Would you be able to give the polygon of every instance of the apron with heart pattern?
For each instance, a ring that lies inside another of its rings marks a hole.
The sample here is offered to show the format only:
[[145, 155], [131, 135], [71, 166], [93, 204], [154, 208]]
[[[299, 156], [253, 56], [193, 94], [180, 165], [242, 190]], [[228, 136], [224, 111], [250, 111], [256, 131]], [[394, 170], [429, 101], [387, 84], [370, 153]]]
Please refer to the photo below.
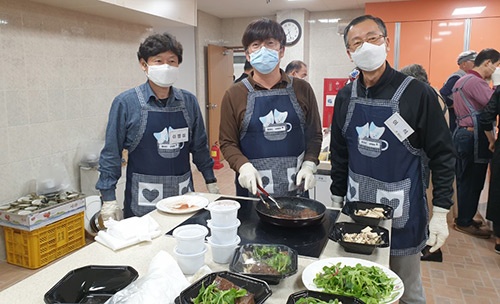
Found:
[[[240, 149], [258, 171], [262, 179], [264, 189], [268, 192], [280, 196], [292, 196], [297, 193], [296, 180], [296, 175], [302, 163], [306, 148], [304, 131], [305, 115], [297, 100], [293, 87], [293, 77], [290, 82], [284, 89], [254, 90], [247, 78], [242, 81], [249, 90], [245, 115], [243, 119], [240, 136]], [[238, 196], [249, 196], [248, 190], [241, 187], [236, 177], [236, 192]]]
[[189, 153], [189, 140], [192, 132], [187, 130], [190, 119], [183, 99], [169, 99], [166, 107], [159, 107], [147, 103], [141, 91], [136, 87], [136, 91], [141, 107], [141, 125], [136, 139], [129, 149], [124, 209], [124, 217], [141, 216], [155, 209], [156, 203], [163, 198], [180, 195], [193, 191], [193, 184], [191, 176]]
[[348, 190], [346, 196], [347, 201], [363, 201], [390, 205], [394, 210], [391, 235], [391, 255], [403, 256], [419, 253], [424, 246], [428, 235], [427, 230], [428, 210], [425, 193], [423, 174], [424, 169], [420, 150], [413, 147], [407, 138], [400, 141], [385, 124], [386, 120], [399, 110], [399, 99], [406, 88], [413, 78], [408, 77], [402, 83], [390, 100], [365, 98], [357, 96], [357, 88], [359, 80], [353, 82], [351, 97], [345, 124], [342, 131], [347, 143], [349, 154]]

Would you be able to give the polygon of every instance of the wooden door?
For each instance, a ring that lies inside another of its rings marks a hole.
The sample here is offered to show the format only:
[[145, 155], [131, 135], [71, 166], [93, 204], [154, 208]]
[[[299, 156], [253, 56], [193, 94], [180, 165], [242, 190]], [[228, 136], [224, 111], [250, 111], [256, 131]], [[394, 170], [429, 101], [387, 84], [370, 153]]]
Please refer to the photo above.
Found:
[[207, 48], [208, 96], [207, 104], [208, 122], [208, 132], [209, 148], [216, 142], [218, 142], [219, 136], [220, 114], [220, 105], [225, 92], [233, 83], [233, 50], [221, 46], [211, 45], [209, 44]]

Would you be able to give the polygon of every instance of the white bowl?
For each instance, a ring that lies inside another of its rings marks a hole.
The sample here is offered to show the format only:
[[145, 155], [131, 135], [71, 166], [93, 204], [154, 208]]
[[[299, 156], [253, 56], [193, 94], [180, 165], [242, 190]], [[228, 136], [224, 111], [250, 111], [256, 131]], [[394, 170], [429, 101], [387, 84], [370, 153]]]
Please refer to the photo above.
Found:
[[185, 275], [192, 275], [205, 264], [205, 254], [207, 250], [207, 245], [204, 244], [204, 248], [201, 252], [194, 254], [185, 254], [178, 252], [177, 247], [174, 248], [174, 255], [177, 262], [180, 268]]
[[203, 251], [205, 247], [204, 241], [207, 234], [208, 234], [208, 230], [205, 226], [197, 224], [190, 224], [181, 226], [175, 229], [172, 234], [177, 242], [177, 251], [182, 254], [194, 254], [199, 253]]
[[210, 237], [207, 238], [208, 244], [210, 245], [212, 254], [212, 258], [215, 263], [224, 264], [226, 264], [230, 262], [235, 252], [235, 248], [237, 247], [241, 240], [239, 236], [235, 236], [237, 237], [230, 244], [224, 245], [220, 245], [212, 242], [212, 238]]
[[237, 219], [235, 224], [227, 227], [219, 227], [213, 225], [211, 220], [207, 220], [207, 225], [210, 229], [212, 242], [215, 244], [224, 245], [229, 245], [235, 240], [237, 236], [238, 228], [242, 223]]
[[230, 226], [234, 225], [236, 223], [238, 210], [240, 206], [239, 202], [232, 200], [218, 200], [220, 201], [215, 201], [211, 203], [206, 207], [210, 212], [212, 223], [215, 226], [223, 227]]

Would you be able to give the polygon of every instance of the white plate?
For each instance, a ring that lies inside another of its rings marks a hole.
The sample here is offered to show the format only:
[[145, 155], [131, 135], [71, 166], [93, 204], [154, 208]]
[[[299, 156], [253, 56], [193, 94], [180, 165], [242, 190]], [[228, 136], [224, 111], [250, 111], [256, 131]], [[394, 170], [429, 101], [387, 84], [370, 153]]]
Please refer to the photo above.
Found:
[[95, 233], [90, 226], [90, 221], [95, 214], [100, 211], [101, 207], [101, 200], [99, 196], [89, 196], [85, 198], [86, 203], [86, 207], [84, 215], [84, 224], [85, 230], [91, 234], [95, 234]]
[[207, 206], [209, 202], [208, 199], [200, 196], [192, 195], [184, 195], [180, 196], [176, 196], [163, 199], [158, 202], [156, 206], [157, 209], [164, 212], [176, 214], [182, 214], [194, 212], [199, 210]]
[[320, 260], [312, 263], [305, 268], [302, 274], [302, 279], [303, 283], [308, 290], [317, 291], [324, 291], [323, 289], [316, 286], [313, 281], [317, 273], [323, 272], [323, 266], [328, 266], [329, 267], [336, 264], [340, 262], [342, 266], [354, 266], [359, 263], [363, 266], [369, 267], [374, 266], [378, 267], [384, 271], [386, 275], [390, 278], [395, 278], [394, 283], [394, 288], [391, 296], [385, 299], [378, 304], [384, 304], [396, 302], [404, 293], [404, 285], [402, 281], [396, 273], [386, 267], [376, 263], [369, 261], [361, 259], [345, 257], [338, 257], [336, 258], [329, 258]]

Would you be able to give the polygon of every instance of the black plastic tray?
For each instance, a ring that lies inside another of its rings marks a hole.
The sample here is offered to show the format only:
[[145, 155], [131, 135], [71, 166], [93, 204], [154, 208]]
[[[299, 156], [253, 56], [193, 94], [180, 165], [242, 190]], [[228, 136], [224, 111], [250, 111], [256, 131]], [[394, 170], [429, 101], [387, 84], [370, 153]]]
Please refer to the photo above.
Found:
[[[338, 243], [343, 247], [346, 252], [349, 252], [369, 255], [373, 253], [374, 249], [378, 247], [387, 247], [390, 245], [389, 238], [389, 231], [383, 227], [363, 224], [346, 222], [340, 222], [335, 224], [329, 236], [329, 238]], [[361, 230], [367, 227], [367, 226], [371, 227], [373, 232], [375, 232], [381, 236], [382, 242], [376, 245], [364, 244], [343, 241], [343, 235], [347, 233], [360, 233]]]
[[268, 284], [264, 281], [255, 278], [232, 272], [224, 271], [220, 272], [216, 272], [208, 274], [182, 291], [179, 296], [175, 300], [175, 304], [192, 304], [191, 300], [197, 296], [202, 285], [206, 286], [211, 284], [217, 276], [221, 277], [230, 281], [239, 287], [245, 289], [250, 293], [254, 294], [255, 304], [260, 304], [265, 302], [265, 300], [271, 296], [272, 292]]
[[49, 290], [44, 296], [44, 300], [46, 304], [59, 303], [96, 303], [94, 304], [104, 303], [117, 292], [124, 288], [137, 279], [138, 275], [137, 271], [133, 268], [129, 266], [106, 266], [90, 265], [73, 270], [68, 273]]
[[[341, 212], [351, 217], [355, 222], [370, 225], [379, 225], [381, 220], [392, 219], [393, 215], [393, 208], [387, 205], [367, 202], [357, 201], [350, 201], [345, 203], [344, 207], [343, 207]], [[371, 209], [376, 207], [383, 208], [384, 210], [384, 218], [374, 218], [362, 216], [355, 215], [356, 210]]]
[[290, 295], [286, 304], [295, 304], [299, 299], [307, 297], [312, 297], [324, 301], [328, 301], [337, 299], [343, 303], [341, 304], [366, 304], [362, 301], [354, 297], [324, 293], [315, 291], [303, 290]]
[[[283, 278], [290, 276], [297, 273], [298, 265], [298, 255], [296, 251], [287, 246], [279, 244], [259, 244], [249, 243], [241, 246], [235, 249], [235, 253], [231, 262], [229, 266], [229, 269], [234, 272], [240, 273], [266, 281], [269, 284], [275, 285], [279, 283]], [[287, 252], [291, 259], [291, 265], [289, 271], [277, 275], [256, 273], [252, 273], [246, 272], [244, 268], [246, 263], [245, 257], [242, 255], [247, 251], [252, 251], [256, 247], [263, 247], [261, 246], [272, 247], [276, 247], [279, 251], [283, 252]]]

